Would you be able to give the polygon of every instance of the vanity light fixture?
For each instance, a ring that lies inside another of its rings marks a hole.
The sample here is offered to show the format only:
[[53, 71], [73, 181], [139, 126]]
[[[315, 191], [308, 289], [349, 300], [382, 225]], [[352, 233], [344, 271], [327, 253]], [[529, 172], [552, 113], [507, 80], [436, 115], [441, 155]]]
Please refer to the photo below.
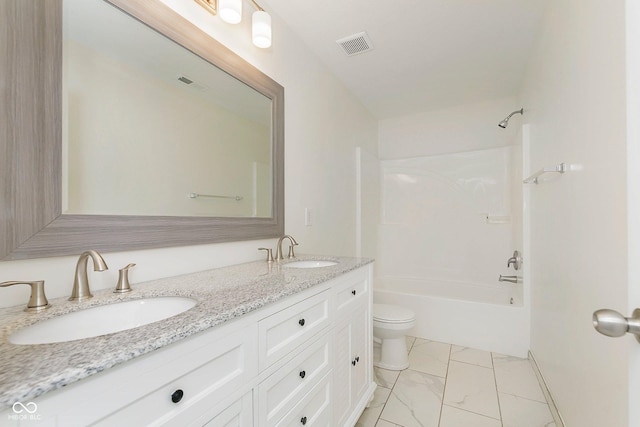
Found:
[[237, 24], [241, 22], [242, 16], [242, 0], [218, 0], [218, 5], [220, 17], [223, 21], [232, 24]]
[[254, 2], [254, 3], [259, 9], [252, 14], [252, 39], [255, 46], [262, 48], [269, 48], [272, 43], [271, 16], [266, 12]]
[[[261, 48], [270, 48], [272, 41], [271, 16], [254, 0], [250, 0], [257, 10], [252, 15], [252, 40], [254, 45]], [[221, 19], [225, 22], [232, 24], [236, 24], [240, 22], [242, 17], [242, 0], [193, 0], [214, 15], [219, 14]]]

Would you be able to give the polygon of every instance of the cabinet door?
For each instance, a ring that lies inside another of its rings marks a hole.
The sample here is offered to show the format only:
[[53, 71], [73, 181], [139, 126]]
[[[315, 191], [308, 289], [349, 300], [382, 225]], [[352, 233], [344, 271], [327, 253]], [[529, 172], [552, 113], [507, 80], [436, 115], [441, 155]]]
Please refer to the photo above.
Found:
[[351, 377], [351, 401], [353, 404], [357, 403], [365, 392], [368, 386], [368, 366], [370, 363], [370, 357], [367, 344], [370, 339], [367, 335], [369, 319], [368, 317], [369, 313], [367, 309], [366, 305], [362, 305], [353, 315], [351, 323], [351, 350], [352, 354]]
[[336, 324], [335, 341], [334, 345], [336, 358], [334, 364], [334, 380], [333, 407], [336, 426], [342, 426], [350, 415], [350, 408], [352, 407], [351, 380], [352, 371], [351, 358], [351, 323], [350, 318]]
[[370, 373], [371, 353], [368, 346], [371, 341], [369, 335], [369, 312], [367, 304], [360, 304], [355, 310], [351, 316], [344, 319], [336, 325], [335, 343], [336, 353], [336, 360], [334, 370], [334, 400], [333, 404], [334, 410], [335, 424], [339, 426], [345, 425], [348, 419], [353, 416], [353, 411], [367, 389], [370, 381]]

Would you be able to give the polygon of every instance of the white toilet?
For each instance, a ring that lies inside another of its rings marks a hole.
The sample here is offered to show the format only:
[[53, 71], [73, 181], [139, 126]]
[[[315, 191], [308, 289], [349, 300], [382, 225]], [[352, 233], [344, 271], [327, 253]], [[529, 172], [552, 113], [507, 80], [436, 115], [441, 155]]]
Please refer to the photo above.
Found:
[[381, 356], [379, 361], [374, 361], [374, 365], [381, 368], [391, 370], [402, 370], [408, 368], [409, 364], [406, 342], [406, 334], [415, 326], [415, 313], [411, 310], [407, 308], [395, 305], [383, 304], [373, 304], [373, 334], [376, 341], [381, 341]]

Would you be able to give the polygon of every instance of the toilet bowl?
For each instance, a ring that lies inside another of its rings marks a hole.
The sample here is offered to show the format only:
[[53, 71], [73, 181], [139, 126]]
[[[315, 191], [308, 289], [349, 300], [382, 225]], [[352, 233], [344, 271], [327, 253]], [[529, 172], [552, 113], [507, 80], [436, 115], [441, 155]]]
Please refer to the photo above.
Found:
[[386, 304], [373, 304], [373, 337], [381, 342], [381, 355], [380, 360], [374, 360], [374, 365], [381, 368], [391, 370], [401, 370], [405, 369], [409, 366], [408, 353], [406, 343], [406, 335], [415, 326], [415, 315], [413, 311], [407, 308], [399, 306]]

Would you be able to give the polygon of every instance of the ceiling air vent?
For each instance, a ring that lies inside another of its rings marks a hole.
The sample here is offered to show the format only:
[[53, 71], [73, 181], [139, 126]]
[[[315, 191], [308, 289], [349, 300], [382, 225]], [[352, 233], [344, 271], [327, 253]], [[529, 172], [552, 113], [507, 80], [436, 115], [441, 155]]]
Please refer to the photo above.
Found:
[[374, 48], [372, 43], [368, 36], [365, 32], [361, 32], [335, 41], [343, 48], [343, 49], [347, 56], [351, 56], [366, 52], [372, 50]]
[[208, 89], [207, 86], [201, 84], [195, 81], [191, 78], [183, 74], [177, 76], [177, 80], [183, 83], [193, 89], [200, 91], [205, 91]]

